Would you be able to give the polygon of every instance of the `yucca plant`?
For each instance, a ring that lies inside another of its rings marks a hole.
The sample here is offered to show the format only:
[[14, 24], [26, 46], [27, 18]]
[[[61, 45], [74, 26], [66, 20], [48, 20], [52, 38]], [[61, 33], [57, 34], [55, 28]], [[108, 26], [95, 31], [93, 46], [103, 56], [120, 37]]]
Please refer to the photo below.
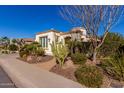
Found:
[[120, 81], [124, 81], [124, 53], [121, 52], [121, 55], [120, 52], [117, 53], [117, 54], [113, 56], [109, 59], [105, 59], [102, 64], [103, 69], [108, 73], [111, 77]]
[[66, 46], [67, 45], [61, 44], [63, 43], [52, 42], [51, 46], [52, 50], [52, 52], [57, 61], [58, 61], [60, 66], [62, 67], [64, 64], [65, 60], [68, 55], [69, 52]]

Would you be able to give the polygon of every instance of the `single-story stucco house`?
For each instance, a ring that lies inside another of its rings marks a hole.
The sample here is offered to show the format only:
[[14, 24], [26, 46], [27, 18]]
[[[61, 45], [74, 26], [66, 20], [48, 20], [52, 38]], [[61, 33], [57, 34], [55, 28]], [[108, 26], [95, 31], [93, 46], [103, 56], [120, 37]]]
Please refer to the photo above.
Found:
[[65, 43], [65, 38], [69, 38], [68, 37], [72, 39], [81, 40], [84, 42], [87, 42], [88, 41], [87, 34], [85, 29], [81, 27], [76, 27], [72, 29], [68, 32], [63, 32], [52, 29], [44, 32], [40, 32], [36, 34], [35, 41], [40, 43], [43, 48], [44, 48], [47, 55], [52, 55], [51, 46], [50, 44], [53, 42], [55, 42], [57, 40], [60, 42]]

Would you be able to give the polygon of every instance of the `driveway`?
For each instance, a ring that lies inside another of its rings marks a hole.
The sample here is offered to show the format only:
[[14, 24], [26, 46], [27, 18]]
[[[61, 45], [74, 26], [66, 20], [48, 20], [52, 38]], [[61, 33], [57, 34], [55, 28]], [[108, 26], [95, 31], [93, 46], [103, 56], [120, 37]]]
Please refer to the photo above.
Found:
[[0, 88], [15, 88], [15, 85], [14, 84], [5, 72], [0, 66]]
[[11, 54], [7, 55], [0, 55], [0, 65], [8, 75], [17, 87], [22, 88], [81, 88], [85, 86], [82, 86], [82, 85], [78, 83], [63, 77], [54, 73], [48, 72], [50, 71], [45, 70], [33, 65], [27, 63], [17, 59], [18, 55], [19, 54]]

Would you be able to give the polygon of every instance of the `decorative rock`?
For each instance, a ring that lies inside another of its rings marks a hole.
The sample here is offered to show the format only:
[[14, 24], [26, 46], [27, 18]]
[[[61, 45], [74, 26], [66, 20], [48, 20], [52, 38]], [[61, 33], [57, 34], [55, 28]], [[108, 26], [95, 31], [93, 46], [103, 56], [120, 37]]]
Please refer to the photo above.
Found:
[[113, 80], [110, 86], [113, 88], [123, 88], [123, 84], [120, 82], [116, 80]]
[[38, 56], [36, 60], [38, 61], [36, 62], [42, 62], [43, 61], [43, 57], [42, 56]]
[[104, 88], [110, 88], [111, 86], [110, 85], [112, 81], [112, 79], [105, 75], [103, 77], [103, 83], [101, 87]]
[[32, 60], [32, 56], [28, 56], [27, 59], [27, 61], [31, 61]]
[[73, 61], [70, 59], [68, 59], [65, 63], [64, 68], [66, 69], [67, 68], [74, 67]]
[[34, 61], [35, 59], [36, 61], [36, 57], [34, 56], [29, 56], [28, 55], [27, 60], [29, 63], [33, 63]]

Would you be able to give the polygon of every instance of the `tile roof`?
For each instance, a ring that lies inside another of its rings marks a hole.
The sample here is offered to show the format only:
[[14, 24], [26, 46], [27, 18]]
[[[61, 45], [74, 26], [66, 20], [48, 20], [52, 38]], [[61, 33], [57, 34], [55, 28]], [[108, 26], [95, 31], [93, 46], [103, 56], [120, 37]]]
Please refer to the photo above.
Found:
[[27, 42], [32, 42], [36, 40], [32, 38], [31, 38], [20, 38], [23, 40]]
[[51, 32], [62, 33], [60, 31], [54, 30], [47, 30], [49, 31], [42, 32], [38, 32], [37, 35], [46, 33]]

